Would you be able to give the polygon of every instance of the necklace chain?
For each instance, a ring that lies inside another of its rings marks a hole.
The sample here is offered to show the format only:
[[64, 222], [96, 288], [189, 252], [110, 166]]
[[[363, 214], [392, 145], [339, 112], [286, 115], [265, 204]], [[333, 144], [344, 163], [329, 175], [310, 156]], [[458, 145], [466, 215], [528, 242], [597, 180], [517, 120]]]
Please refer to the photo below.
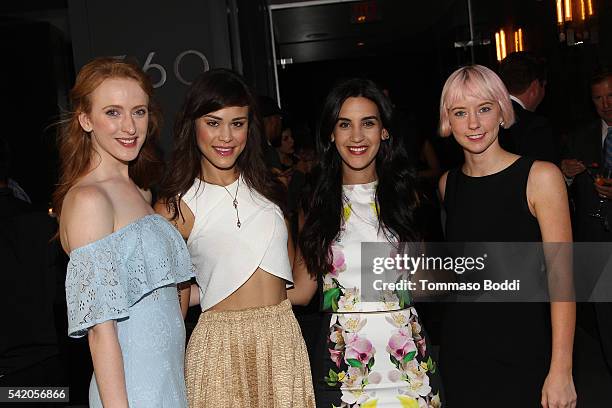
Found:
[[[236, 213], [237, 222], [236, 223], [237, 228], [241, 228], [241, 223], [239, 215], [238, 204], [237, 196], [239, 188], [240, 180], [240, 178], [238, 178], [236, 190], [234, 195], [233, 198], [232, 204], [235, 209]], [[232, 199], [232, 195], [225, 185], [223, 187]]]

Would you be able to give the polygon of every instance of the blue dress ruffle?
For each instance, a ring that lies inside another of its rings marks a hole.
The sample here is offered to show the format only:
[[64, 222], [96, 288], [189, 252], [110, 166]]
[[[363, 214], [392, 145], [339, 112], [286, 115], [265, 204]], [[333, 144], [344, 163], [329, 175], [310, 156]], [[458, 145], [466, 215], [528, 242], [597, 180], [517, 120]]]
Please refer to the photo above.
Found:
[[[128, 399], [131, 407], [187, 407], [184, 378], [184, 362], [185, 330], [178, 299], [176, 284], [190, 279], [194, 275], [188, 251], [184, 242], [178, 231], [159, 214], [145, 216], [101, 239], [71, 251], [66, 279], [66, 292], [68, 316], [68, 334], [72, 337], [83, 337], [92, 326], [110, 320], [117, 320], [117, 334], [122, 353]], [[89, 407], [102, 407], [95, 376], [92, 376], [89, 393]]]

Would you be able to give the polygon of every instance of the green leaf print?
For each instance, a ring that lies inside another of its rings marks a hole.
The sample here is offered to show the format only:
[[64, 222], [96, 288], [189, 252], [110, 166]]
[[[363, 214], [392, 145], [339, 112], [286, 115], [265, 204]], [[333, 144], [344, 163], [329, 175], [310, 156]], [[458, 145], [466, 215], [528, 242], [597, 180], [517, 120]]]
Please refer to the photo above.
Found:
[[411, 304], [411, 299], [410, 292], [406, 290], [396, 290], [396, 295], [398, 296], [400, 308], [403, 308]]
[[427, 361], [427, 368], [430, 373], [435, 374], [436, 370], [436, 364], [432, 359], [430, 355]]
[[367, 366], [367, 367], [370, 371], [375, 362], [375, 358], [373, 357], [368, 361]]
[[353, 367], [362, 368], [363, 366], [363, 365], [359, 360], [355, 359], [348, 359], [346, 360], [348, 364], [349, 365]]
[[399, 365], [400, 365], [399, 361], [392, 355], [389, 355], [390, 359], [390, 360], [396, 367], [397, 368], [399, 369]]
[[[327, 310], [332, 309], [333, 311], [337, 311], [337, 301], [340, 296], [340, 289], [338, 288], [332, 288], [324, 292], [324, 302], [323, 306], [324, 310]], [[332, 308], [332, 306], [335, 302], [335, 309]]]
[[407, 354], [406, 354], [402, 360], [402, 363], [405, 363], [410, 361], [415, 357], [416, 353], [416, 351], [412, 351]]
[[333, 387], [337, 385], [337, 381], [332, 381], [329, 377], [325, 376], [324, 379], [328, 386]]

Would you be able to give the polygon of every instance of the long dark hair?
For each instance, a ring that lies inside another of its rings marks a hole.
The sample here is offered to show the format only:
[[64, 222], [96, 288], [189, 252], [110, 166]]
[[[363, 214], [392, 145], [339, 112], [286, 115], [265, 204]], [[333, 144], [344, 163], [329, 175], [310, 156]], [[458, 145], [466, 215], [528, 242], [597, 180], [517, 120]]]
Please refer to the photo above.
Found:
[[162, 181], [159, 196], [160, 200], [165, 203], [174, 220], [181, 214], [179, 202], [192, 185], [196, 178], [203, 179], [201, 164], [202, 154], [196, 142], [196, 120], [204, 115], [227, 107], [238, 106], [248, 106], [248, 129], [246, 146], [237, 159], [236, 166], [248, 187], [255, 190], [277, 205], [285, 212], [284, 196], [282, 187], [265, 165], [263, 157], [263, 142], [262, 123], [254, 94], [241, 76], [229, 69], [214, 69], [200, 75], [193, 83], [188, 90], [182, 107], [177, 115], [173, 132], [174, 144], [172, 154]]
[[[320, 174], [315, 186], [306, 220], [299, 241], [300, 248], [310, 274], [314, 275], [327, 273], [331, 260], [331, 245], [339, 234], [342, 222], [342, 159], [331, 137], [342, 106], [348, 97], [365, 97], [377, 105], [384, 129], [390, 130], [393, 108], [389, 100], [372, 81], [365, 79], [350, 79], [336, 85], [327, 96], [320, 117], [316, 140], [318, 153], [320, 158]], [[408, 158], [400, 137], [390, 134], [389, 139], [381, 142], [376, 158], [376, 172], [378, 179], [375, 196], [375, 203], [378, 209], [380, 227], [389, 241], [409, 242], [418, 238], [414, 228], [413, 215], [418, 203], [414, 173], [408, 166]]]

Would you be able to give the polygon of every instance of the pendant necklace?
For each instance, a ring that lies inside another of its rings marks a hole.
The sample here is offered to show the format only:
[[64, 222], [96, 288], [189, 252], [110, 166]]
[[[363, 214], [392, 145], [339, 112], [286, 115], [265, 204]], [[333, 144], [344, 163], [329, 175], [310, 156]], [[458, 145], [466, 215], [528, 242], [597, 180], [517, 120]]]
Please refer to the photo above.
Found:
[[[232, 204], [235, 209], [236, 213], [237, 223], [236, 221], [237, 228], [241, 228], [241, 222], [239, 217], [238, 204], [237, 196], [240, 182], [240, 178], [239, 176], [237, 183], [236, 191], [233, 197], [233, 199]], [[232, 195], [225, 185], [223, 187], [232, 199]]]

